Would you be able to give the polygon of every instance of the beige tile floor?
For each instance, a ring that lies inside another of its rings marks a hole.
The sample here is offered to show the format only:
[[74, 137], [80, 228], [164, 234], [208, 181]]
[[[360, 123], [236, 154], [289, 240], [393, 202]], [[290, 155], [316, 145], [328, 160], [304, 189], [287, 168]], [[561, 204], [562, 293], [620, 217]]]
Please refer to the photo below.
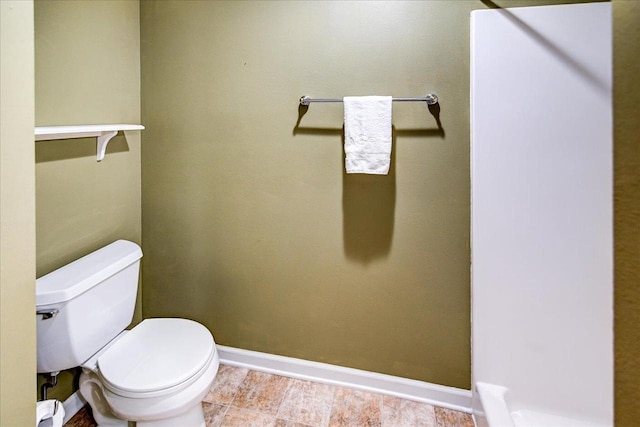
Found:
[[[230, 427], [234, 426], [251, 427], [333, 427], [343, 426], [354, 427], [367, 426], [390, 427], [474, 427], [471, 415], [413, 401], [367, 392], [284, 377], [221, 364], [215, 381], [203, 404], [207, 427]], [[67, 423], [67, 427], [96, 427], [88, 409], [83, 409]]]

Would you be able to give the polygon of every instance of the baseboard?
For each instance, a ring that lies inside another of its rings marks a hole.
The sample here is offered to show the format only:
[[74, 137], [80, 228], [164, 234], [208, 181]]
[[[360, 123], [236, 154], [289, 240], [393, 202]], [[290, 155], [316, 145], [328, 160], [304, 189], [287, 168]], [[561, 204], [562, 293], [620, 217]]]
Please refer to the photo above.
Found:
[[68, 398], [63, 402], [63, 405], [65, 413], [64, 420], [63, 424], [65, 424], [79, 411], [86, 405], [86, 401], [81, 395], [79, 391], [77, 391]]
[[347, 387], [418, 401], [467, 413], [471, 413], [471, 391], [383, 374], [300, 359], [218, 345], [217, 347], [221, 363], [294, 378]]

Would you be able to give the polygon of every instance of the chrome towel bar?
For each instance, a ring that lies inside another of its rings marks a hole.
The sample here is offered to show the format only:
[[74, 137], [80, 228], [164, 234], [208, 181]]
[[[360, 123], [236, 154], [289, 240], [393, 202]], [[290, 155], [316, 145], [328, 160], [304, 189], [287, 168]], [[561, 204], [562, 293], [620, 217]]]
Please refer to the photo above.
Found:
[[[425, 102], [429, 105], [434, 105], [438, 103], [438, 96], [434, 94], [429, 94], [425, 97], [417, 98], [392, 98], [392, 102]], [[339, 98], [311, 98], [305, 95], [300, 98], [300, 105], [304, 106], [308, 106], [311, 102], [343, 102], [343, 99]]]

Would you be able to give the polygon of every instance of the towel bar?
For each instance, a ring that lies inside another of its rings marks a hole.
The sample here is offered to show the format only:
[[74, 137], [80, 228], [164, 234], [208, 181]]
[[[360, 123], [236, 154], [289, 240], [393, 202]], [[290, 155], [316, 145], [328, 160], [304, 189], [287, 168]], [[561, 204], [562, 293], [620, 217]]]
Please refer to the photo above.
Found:
[[[438, 103], [438, 96], [434, 94], [429, 94], [425, 97], [419, 98], [392, 98], [392, 102], [425, 102], [429, 105], [434, 105]], [[343, 102], [343, 99], [337, 98], [311, 98], [305, 95], [300, 98], [300, 105], [304, 106], [308, 106], [312, 102]]]

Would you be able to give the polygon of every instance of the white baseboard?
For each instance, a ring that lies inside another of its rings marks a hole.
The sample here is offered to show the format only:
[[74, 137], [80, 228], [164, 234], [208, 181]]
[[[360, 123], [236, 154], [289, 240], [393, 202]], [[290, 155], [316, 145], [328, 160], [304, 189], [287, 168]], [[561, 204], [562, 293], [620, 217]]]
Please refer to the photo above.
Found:
[[75, 392], [63, 402], [64, 411], [65, 412], [63, 424], [65, 424], [79, 411], [83, 408], [86, 403], [85, 399], [81, 395], [79, 391]]
[[221, 363], [294, 378], [341, 386], [383, 394], [426, 403], [471, 414], [471, 391], [383, 374], [311, 361], [218, 345], [217, 347]]

